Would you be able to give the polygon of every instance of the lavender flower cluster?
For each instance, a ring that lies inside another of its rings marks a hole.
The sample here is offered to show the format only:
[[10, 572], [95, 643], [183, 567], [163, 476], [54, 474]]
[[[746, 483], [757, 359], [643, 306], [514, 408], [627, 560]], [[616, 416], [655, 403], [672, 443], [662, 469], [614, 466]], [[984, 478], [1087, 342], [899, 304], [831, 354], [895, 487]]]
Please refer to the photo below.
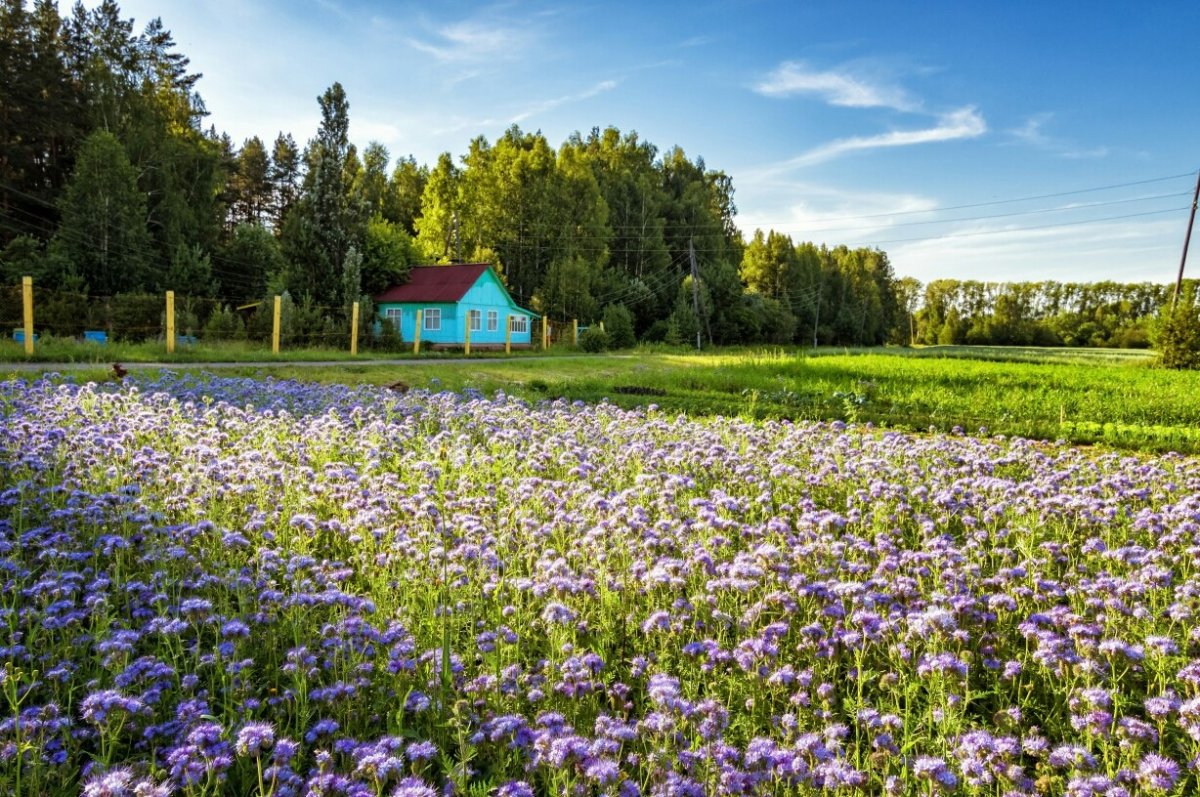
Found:
[[1195, 794], [1200, 778], [1200, 461], [1177, 456], [1131, 457], [1013, 439], [903, 434], [856, 426], [690, 418], [557, 401], [532, 406], [520, 400], [170, 375], [118, 385], [78, 385], [56, 377], [0, 385], [0, 793], [99, 797], [224, 794], [281, 797], [616, 795], [880, 794], [1133, 796]]

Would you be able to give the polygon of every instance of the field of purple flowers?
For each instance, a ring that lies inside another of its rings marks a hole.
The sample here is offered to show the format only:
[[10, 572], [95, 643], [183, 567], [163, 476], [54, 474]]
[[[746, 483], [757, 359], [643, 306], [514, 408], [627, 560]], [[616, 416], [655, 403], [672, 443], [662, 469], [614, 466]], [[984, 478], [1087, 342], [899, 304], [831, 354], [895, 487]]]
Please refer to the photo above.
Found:
[[600, 406], [245, 380], [168, 376], [154, 382], [78, 386], [55, 379], [0, 384], [0, 793], [27, 795], [503, 795], [895, 794], [900, 795], [1185, 795], [1200, 789], [1200, 463], [1180, 456], [1127, 457], [1012, 439], [906, 435], [857, 426], [689, 418]]

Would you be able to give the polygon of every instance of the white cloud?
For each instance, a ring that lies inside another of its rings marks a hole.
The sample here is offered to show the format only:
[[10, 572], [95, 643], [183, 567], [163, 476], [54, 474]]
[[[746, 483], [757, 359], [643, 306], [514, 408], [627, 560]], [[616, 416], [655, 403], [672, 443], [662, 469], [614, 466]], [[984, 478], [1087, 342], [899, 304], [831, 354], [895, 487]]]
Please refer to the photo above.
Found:
[[537, 103], [511, 117], [509, 123], [519, 123], [533, 116], [549, 111], [562, 105], [587, 99], [612, 90], [618, 85], [617, 81], [611, 80], [605, 80], [598, 83], [584, 91], [574, 94], [559, 97]]
[[829, 186], [799, 181], [779, 181], [768, 178], [764, 180], [739, 181], [738, 194], [747, 199], [746, 205], [758, 209], [755, 213], [740, 212], [737, 217], [737, 224], [749, 235], [756, 229], [771, 229], [791, 235], [795, 241], [811, 241], [832, 245], [881, 236], [899, 221], [922, 218], [922, 214], [935, 208], [937, 202], [929, 197], [906, 193], [848, 191]]
[[533, 40], [533, 33], [527, 28], [482, 18], [464, 20], [441, 26], [432, 32], [433, 41], [411, 38], [406, 39], [410, 46], [444, 63], [476, 63], [498, 59], [511, 60], [517, 58]]
[[985, 133], [988, 128], [983, 116], [973, 107], [966, 107], [939, 116], [937, 124], [932, 127], [913, 130], [899, 130], [868, 136], [859, 136], [837, 139], [814, 148], [781, 164], [782, 168], [787, 169], [811, 165], [828, 161], [851, 152], [975, 138]]
[[838, 71], [815, 71], [799, 62], [785, 62], [754, 87], [757, 92], [769, 96], [814, 95], [833, 105], [858, 108], [885, 107], [900, 110], [915, 110], [918, 106], [902, 89], [869, 79], [846, 69]]
[[1081, 147], [1069, 140], [1049, 134], [1044, 129], [1053, 121], [1053, 113], [1039, 113], [1027, 118], [1021, 126], [1008, 130], [1008, 135], [1017, 142], [1071, 160], [1104, 158], [1112, 152], [1107, 146]]
[[973, 279], [1092, 281], [1101, 278], [1123, 281], [1169, 281], [1177, 264], [1177, 245], [1170, 239], [1179, 229], [1175, 219], [1129, 219], [1034, 229], [1024, 229], [1010, 225], [960, 227], [944, 235], [911, 242], [884, 245], [897, 274], [913, 276], [925, 281], [942, 277]]

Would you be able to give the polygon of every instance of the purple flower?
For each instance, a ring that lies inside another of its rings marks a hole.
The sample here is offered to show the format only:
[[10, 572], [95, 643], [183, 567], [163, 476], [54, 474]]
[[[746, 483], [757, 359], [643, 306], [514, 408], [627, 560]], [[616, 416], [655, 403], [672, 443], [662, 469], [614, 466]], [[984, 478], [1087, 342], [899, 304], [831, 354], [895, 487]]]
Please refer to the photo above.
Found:
[[406, 754], [410, 760], [415, 761], [429, 760], [436, 756], [438, 752], [437, 746], [433, 742], [427, 741], [413, 742], [407, 747]]
[[535, 793], [530, 785], [524, 781], [519, 780], [517, 781], [512, 781], [501, 786], [497, 793], [497, 797], [535, 797]]
[[274, 743], [274, 728], [271, 723], [249, 723], [239, 730], [236, 740], [235, 749], [239, 755], [258, 757], [265, 751], [269, 750]]
[[1147, 789], [1158, 791], [1170, 791], [1175, 785], [1178, 780], [1180, 773], [1179, 765], [1172, 760], [1155, 753], [1147, 753], [1141, 760], [1137, 772], [1137, 780]]

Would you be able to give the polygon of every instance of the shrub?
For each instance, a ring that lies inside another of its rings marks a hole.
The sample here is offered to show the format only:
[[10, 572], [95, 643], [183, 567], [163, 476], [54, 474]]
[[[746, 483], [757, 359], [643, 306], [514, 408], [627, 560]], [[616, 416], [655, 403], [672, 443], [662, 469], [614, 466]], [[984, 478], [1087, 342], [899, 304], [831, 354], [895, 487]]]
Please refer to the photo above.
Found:
[[605, 307], [603, 315], [603, 327], [609, 338], [609, 346], [616, 349], [629, 348], [636, 344], [633, 317], [629, 310], [622, 304], [611, 304]]
[[1179, 298], [1178, 304], [1172, 309], [1169, 305], [1164, 309], [1157, 325], [1155, 337], [1155, 347], [1160, 353], [1162, 366], [1175, 369], [1195, 368], [1200, 366], [1200, 313], [1197, 308], [1194, 288], [1189, 286]]
[[212, 313], [202, 329], [202, 338], [207, 341], [228, 341], [237, 339], [243, 336], [245, 330], [243, 322], [231, 309], [228, 305], [223, 305]]
[[579, 342], [579, 346], [583, 351], [591, 353], [597, 353], [602, 352], [610, 346], [610, 337], [607, 331], [598, 327], [589, 327], [580, 335]]

